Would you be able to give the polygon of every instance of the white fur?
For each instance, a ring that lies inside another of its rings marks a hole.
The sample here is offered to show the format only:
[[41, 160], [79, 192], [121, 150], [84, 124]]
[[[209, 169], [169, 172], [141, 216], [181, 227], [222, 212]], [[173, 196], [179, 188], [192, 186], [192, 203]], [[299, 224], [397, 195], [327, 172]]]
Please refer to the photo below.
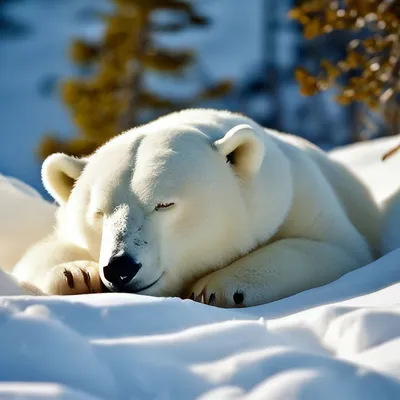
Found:
[[397, 190], [383, 202], [382, 207], [383, 214], [382, 233], [381, 246], [382, 254], [386, 254], [400, 247], [400, 229], [399, 225], [400, 219], [400, 190]]
[[[56, 230], [51, 237], [33, 247], [16, 267], [14, 273], [20, 281], [31, 281], [43, 291], [68, 292], [68, 288], [48, 285], [57, 266], [57, 279], [63, 279], [58, 266], [65, 263], [85, 269], [81, 262], [92, 261], [104, 266], [115, 252], [130, 254], [143, 265], [135, 279], [144, 286], [160, 280], [141, 294], [161, 296], [180, 296], [193, 290], [195, 297], [213, 292], [216, 305], [233, 306], [232, 297], [236, 290], [244, 292], [244, 305], [258, 304], [329, 282], [343, 274], [370, 262], [377, 247], [376, 231], [379, 224], [379, 212], [368, 191], [345, 167], [332, 160], [323, 152], [305, 140], [265, 129], [244, 116], [216, 110], [188, 110], [166, 116], [146, 125], [131, 130], [113, 139], [88, 158], [80, 160], [58, 154], [50, 157], [43, 165], [43, 181], [48, 191], [61, 203]], [[171, 208], [154, 211], [157, 203], [176, 203]], [[226, 163], [228, 154], [233, 163]]]

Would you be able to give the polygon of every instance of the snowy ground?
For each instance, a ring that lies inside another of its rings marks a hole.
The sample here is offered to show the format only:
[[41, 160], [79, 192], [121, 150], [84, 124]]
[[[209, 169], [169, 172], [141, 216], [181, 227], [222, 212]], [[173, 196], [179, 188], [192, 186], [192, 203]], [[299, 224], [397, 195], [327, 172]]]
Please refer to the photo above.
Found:
[[[348, 274], [335, 282], [268, 305], [238, 310], [224, 310], [177, 299], [161, 299], [129, 294], [104, 294], [68, 297], [0, 297], [0, 398], [120, 399], [339, 399], [400, 399], [400, 249], [370, 265]], [[42, 234], [51, 227], [53, 208], [43, 203], [27, 188], [2, 178], [0, 182], [1, 201], [15, 218], [0, 226], [0, 263], [10, 264], [30, 241], [37, 239], [37, 234], [27, 230], [35, 216], [43, 215], [43, 222], [36, 223]], [[335, 152], [335, 156], [355, 167], [360, 175], [365, 178], [379, 199], [396, 188], [397, 159], [381, 165], [380, 156], [394, 143], [400, 141], [398, 137]], [[0, 276], [0, 288], [6, 284], [6, 276]], [[22, 241], [21, 247], [10, 246]]]
[[399, 176], [400, 166], [400, 154], [389, 158], [383, 163], [380, 158], [389, 150], [393, 148], [400, 143], [400, 136], [393, 136], [393, 137], [377, 139], [372, 142], [363, 142], [336, 149], [331, 152], [332, 157], [337, 160], [343, 162], [351, 167], [356, 174], [368, 185], [378, 202], [382, 202], [400, 187], [400, 180]]

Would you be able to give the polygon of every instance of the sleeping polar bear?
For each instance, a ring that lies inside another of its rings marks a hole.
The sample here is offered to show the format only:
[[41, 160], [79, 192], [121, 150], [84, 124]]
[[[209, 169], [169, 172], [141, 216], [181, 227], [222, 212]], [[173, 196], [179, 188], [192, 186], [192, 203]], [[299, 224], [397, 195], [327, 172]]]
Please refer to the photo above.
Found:
[[192, 109], [170, 114], [146, 125], [130, 130], [111, 140], [89, 157], [78, 159], [62, 154], [53, 154], [43, 164], [42, 174], [45, 187], [60, 205], [55, 231], [50, 237], [31, 248], [15, 268], [14, 274], [20, 282], [29, 282], [47, 294], [75, 294], [101, 291], [102, 283], [109, 291], [121, 291], [156, 296], [181, 296], [221, 307], [250, 306], [270, 302], [332, 281], [344, 274], [372, 261], [377, 247], [380, 218], [378, 209], [366, 187], [343, 166], [332, 160], [323, 152], [305, 140], [263, 128], [249, 118], [228, 112], [204, 109]]

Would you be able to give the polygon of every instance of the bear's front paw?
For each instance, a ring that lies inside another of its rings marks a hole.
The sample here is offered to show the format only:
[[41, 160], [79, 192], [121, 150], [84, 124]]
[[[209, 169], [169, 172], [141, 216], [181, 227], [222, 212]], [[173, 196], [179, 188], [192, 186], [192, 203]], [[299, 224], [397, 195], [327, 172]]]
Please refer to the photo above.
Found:
[[189, 298], [197, 302], [213, 306], [224, 308], [238, 308], [245, 307], [245, 295], [244, 291], [240, 289], [240, 283], [233, 278], [228, 276], [225, 276], [224, 271], [217, 271], [202, 278], [193, 285], [189, 292]]
[[41, 285], [40, 286], [44, 293], [55, 295], [71, 295], [95, 293], [102, 292], [102, 288], [98, 264], [90, 261], [76, 261], [57, 265], [49, 271]]

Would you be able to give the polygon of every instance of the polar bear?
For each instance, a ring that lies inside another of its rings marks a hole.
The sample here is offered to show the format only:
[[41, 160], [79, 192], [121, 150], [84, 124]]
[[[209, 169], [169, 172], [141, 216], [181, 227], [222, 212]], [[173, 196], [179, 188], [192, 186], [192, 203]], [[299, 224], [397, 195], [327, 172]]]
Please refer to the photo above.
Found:
[[270, 302], [332, 281], [344, 274], [368, 263], [375, 257], [378, 241], [376, 234], [380, 220], [379, 210], [365, 186], [342, 165], [330, 159], [324, 152], [305, 140], [264, 128], [245, 116], [229, 112], [206, 109], [193, 109], [173, 113], [119, 135], [104, 145], [89, 157], [79, 159], [62, 154], [54, 154], [45, 160], [42, 170], [43, 185], [60, 205], [54, 234], [32, 247], [17, 265], [13, 273], [20, 282], [30, 282], [47, 294], [76, 294], [102, 291], [102, 285], [109, 290], [156, 296], [178, 296], [221, 307], [244, 307]]
[[381, 243], [380, 247], [382, 255], [387, 254], [399, 248], [400, 248], [400, 234], [399, 230], [400, 214], [400, 189], [398, 189], [393, 193], [383, 202], [382, 207], [382, 228]]

